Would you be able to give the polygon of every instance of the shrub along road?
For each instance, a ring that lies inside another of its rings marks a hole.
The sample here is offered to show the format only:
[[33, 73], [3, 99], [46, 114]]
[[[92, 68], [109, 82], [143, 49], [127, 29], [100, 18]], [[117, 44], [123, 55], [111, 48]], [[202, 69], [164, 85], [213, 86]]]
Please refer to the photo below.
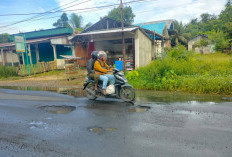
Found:
[[178, 91], [198, 93], [224, 94], [228, 95], [232, 95], [232, 55], [218, 53], [214, 54], [205, 55], [195, 54], [186, 50], [183, 46], [179, 45], [180, 46], [168, 50], [164, 58], [155, 60], [146, 67], [142, 67], [128, 74], [127, 77], [129, 81], [135, 88], [142, 89], [164, 90], [167, 91]]

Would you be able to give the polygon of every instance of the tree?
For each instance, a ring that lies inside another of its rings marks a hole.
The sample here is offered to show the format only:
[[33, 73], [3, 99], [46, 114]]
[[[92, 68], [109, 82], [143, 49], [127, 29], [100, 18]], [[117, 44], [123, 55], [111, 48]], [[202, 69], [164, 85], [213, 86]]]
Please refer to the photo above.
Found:
[[224, 32], [219, 30], [220, 31], [217, 31], [213, 30], [206, 33], [208, 36], [208, 40], [209, 38], [210, 43], [215, 45], [215, 49], [216, 51], [220, 51], [223, 52], [223, 50], [231, 48], [230, 47], [229, 39], [228, 41], [226, 38], [226, 36]]
[[69, 20], [66, 13], [63, 13], [60, 18], [60, 19], [57, 20], [57, 22], [53, 23], [53, 26], [58, 28], [61, 27], [70, 27], [69, 22], [68, 24]]
[[211, 15], [207, 13], [203, 13], [202, 15], [201, 13], [201, 23], [209, 23], [211, 21], [216, 19], [217, 17], [215, 15]]
[[179, 42], [184, 45], [187, 45], [187, 41], [185, 37], [183, 36], [184, 30], [185, 29], [182, 22], [179, 23], [179, 22], [175, 20], [176, 21], [173, 21], [174, 26], [175, 30], [175, 34], [171, 36], [171, 39], [172, 45], [178, 45], [179, 43]]
[[82, 24], [83, 20], [82, 16], [78, 16], [78, 15], [74, 13], [72, 14], [71, 14], [70, 18], [70, 22], [73, 29], [82, 28]]
[[0, 43], [5, 43], [9, 42], [10, 36], [9, 34], [5, 33], [4, 34], [0, 34]]
[[219, 16], [219, 20], [221, 28], [227, 35], [227, 38], [230, 39], [232, 38], [232, 2], [231, 0], [227, 0], [229, 1], [227, 2], [225, 10], [223, 10]]
[[[135, 14], [133, 12], [131, 7], [129, 5], [128, 7], [124, 7], [123, 10], [124, 16], [124, 20], [123, 18], [124, 23], [131, 24], [135, 21], [134, 20]], [[108, 14], [108, 17], [118, 21], [121, 21], [121, 11], [120, 7], [116, 8], [115, 8], [111, 10]]]
[[90, 22], [86, 24], [84, 28], [85, 29], [86, 29], [92, 26], [92, 23]]

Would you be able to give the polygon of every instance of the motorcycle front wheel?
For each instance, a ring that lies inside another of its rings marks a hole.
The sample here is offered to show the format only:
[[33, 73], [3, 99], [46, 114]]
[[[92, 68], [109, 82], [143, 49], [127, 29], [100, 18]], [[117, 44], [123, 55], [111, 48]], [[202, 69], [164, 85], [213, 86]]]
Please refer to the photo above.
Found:
[[97, 97], [95, 93], [95, 88], [93, 84], [88, 84], [86, 88], [85, 89], [85, 93], [88, 99], [93, 100], [95, 100]]
[[121, 88], [120, 91], [120, 97], [123, 101], [127, 102], [131, 102], [134, 101], [135, 97], [135, 92], [133, 88], [134, 87], [127, 86], [125, 86]]

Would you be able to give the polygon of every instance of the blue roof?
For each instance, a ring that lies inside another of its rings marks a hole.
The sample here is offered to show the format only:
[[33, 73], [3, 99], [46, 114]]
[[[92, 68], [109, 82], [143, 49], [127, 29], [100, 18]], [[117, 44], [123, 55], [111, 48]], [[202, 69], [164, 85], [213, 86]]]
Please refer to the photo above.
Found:
[[148, 30], [158, 32], [156, 33], [162, 34], [163, 31], [166, 24], [166, 22], [161, 22], [161, 23], [147, 24], [138, 24], [135, 26], [139, 26], [143, 28]]

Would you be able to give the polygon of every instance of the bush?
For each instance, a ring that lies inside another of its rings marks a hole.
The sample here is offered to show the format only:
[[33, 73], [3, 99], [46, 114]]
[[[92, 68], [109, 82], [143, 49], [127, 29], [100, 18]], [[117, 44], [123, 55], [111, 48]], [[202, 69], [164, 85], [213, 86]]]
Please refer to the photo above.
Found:
[[0, 66], [0, 78], [6, 78], [10, 77], [17, 76], [17, 69], [15, 67], [5, 66]]
[[177, 47], [170, 49], [162, 60], [156, 60], [151, 63], [145, 67], [142, 67], [136, 70], [131, 72], [126, 75], [129, 82], [136, 88], [143, 89], [164, 90], [173, 91], [178, 90], [191, 92], [202, 93], [232, 94], [232, 56], [225, 54], [195, 55], [191, 52], [186, 51], [184, 47], [179, 45]]

